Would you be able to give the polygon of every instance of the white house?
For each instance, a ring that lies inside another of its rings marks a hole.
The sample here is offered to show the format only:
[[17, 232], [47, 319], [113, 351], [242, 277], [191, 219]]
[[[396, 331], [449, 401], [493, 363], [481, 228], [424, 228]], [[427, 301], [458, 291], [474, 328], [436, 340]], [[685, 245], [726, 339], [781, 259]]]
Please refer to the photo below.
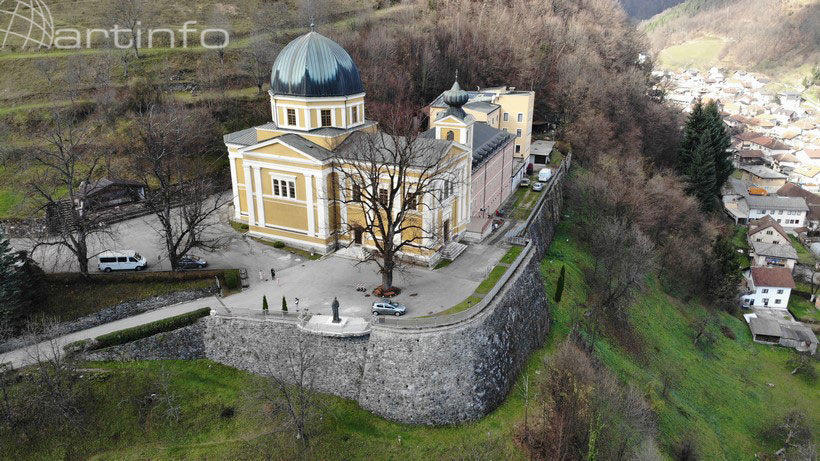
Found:
[[766, 215], [766, 217], [750, 222], [748, 232], [748, 241], [753, 245], [755, 242], [769, 244], [790, 245], [790, 239], [784, 228], [776, 222], [772, 217]]
[[746, 205], [749, 208], [748, 219], [753, 220], [762, 218], [766, 216], [770, 216], [785, 229], [788, 230], [806, 226], [806, 221], [807, 213], [809, 209], [804, 198], [800, 197], [784, 197], [772, 195], [762, 196], [748, 195], [745, 197]]
[[779, 93], [780, 102], [781, 106], [791, 110], [795, 110], [799, 108], [802, 98], [799, 93], [791, 92], [786, 93]]
[[787, 309], [791, 291], [795, 286], [790, 269], [783, 267], [752, 267], [745, 275], [748, 286], [748, 293], [742, 296], [743, 305], [749, 307], [766, 307], [774, 309]]

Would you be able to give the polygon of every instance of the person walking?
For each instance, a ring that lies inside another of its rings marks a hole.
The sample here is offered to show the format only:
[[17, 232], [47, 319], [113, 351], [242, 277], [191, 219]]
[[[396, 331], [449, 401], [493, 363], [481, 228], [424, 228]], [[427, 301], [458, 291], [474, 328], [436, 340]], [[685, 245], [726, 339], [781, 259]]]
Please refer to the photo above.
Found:
[[270, 269], [271, 276], [271, 280], [275, 280], [275, 269], [273, 268]]

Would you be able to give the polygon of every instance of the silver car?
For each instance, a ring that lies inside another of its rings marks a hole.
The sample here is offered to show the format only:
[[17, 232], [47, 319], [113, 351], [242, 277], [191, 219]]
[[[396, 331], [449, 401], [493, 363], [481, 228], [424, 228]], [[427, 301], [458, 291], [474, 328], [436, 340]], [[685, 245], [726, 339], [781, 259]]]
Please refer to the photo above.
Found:
[[391, 315], [400, 316], [406, 314], [406, 306], [390, 300], [388, 299], [376, 300], [372, 305], [372, 314], [375, 315]]
[[531, 188], [533, 192], [539, 192], [543, 190], [545, 188], [544, 187], [543, 183], [539, 182], [534, 182]]

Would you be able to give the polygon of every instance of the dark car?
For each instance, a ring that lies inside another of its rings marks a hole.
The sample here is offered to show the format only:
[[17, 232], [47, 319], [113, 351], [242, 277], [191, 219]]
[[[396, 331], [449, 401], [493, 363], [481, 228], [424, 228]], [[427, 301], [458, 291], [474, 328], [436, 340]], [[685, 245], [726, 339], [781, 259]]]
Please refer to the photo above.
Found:
[[403, 305], [388, 299], [382, 299], [374, 302], [372, 306], [372, 315], [378, 315], [382, 314], [387, 315], [393, 315], [398, 316], [406, 314], [406, 307]]
[[207, 267], [207, 261], [202, 258], [198, 256], [191, 255], [189, 256], [184, 256], [179, 260], [178, 264], [180, 268], [187, 269], [201, 269]]

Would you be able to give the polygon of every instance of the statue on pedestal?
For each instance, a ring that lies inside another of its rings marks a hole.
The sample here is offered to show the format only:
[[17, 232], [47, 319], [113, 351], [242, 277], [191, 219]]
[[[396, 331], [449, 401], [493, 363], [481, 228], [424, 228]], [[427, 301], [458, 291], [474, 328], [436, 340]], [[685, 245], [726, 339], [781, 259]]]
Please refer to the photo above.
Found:
[[339, 316], [339, 309], [340, 305], [336, 297], [334, 297], [334, 300], [331, 307], [332, 307], [333, 320], [331, 321], [334, 323], [340, 323], [341, 321], [340, 317]]

